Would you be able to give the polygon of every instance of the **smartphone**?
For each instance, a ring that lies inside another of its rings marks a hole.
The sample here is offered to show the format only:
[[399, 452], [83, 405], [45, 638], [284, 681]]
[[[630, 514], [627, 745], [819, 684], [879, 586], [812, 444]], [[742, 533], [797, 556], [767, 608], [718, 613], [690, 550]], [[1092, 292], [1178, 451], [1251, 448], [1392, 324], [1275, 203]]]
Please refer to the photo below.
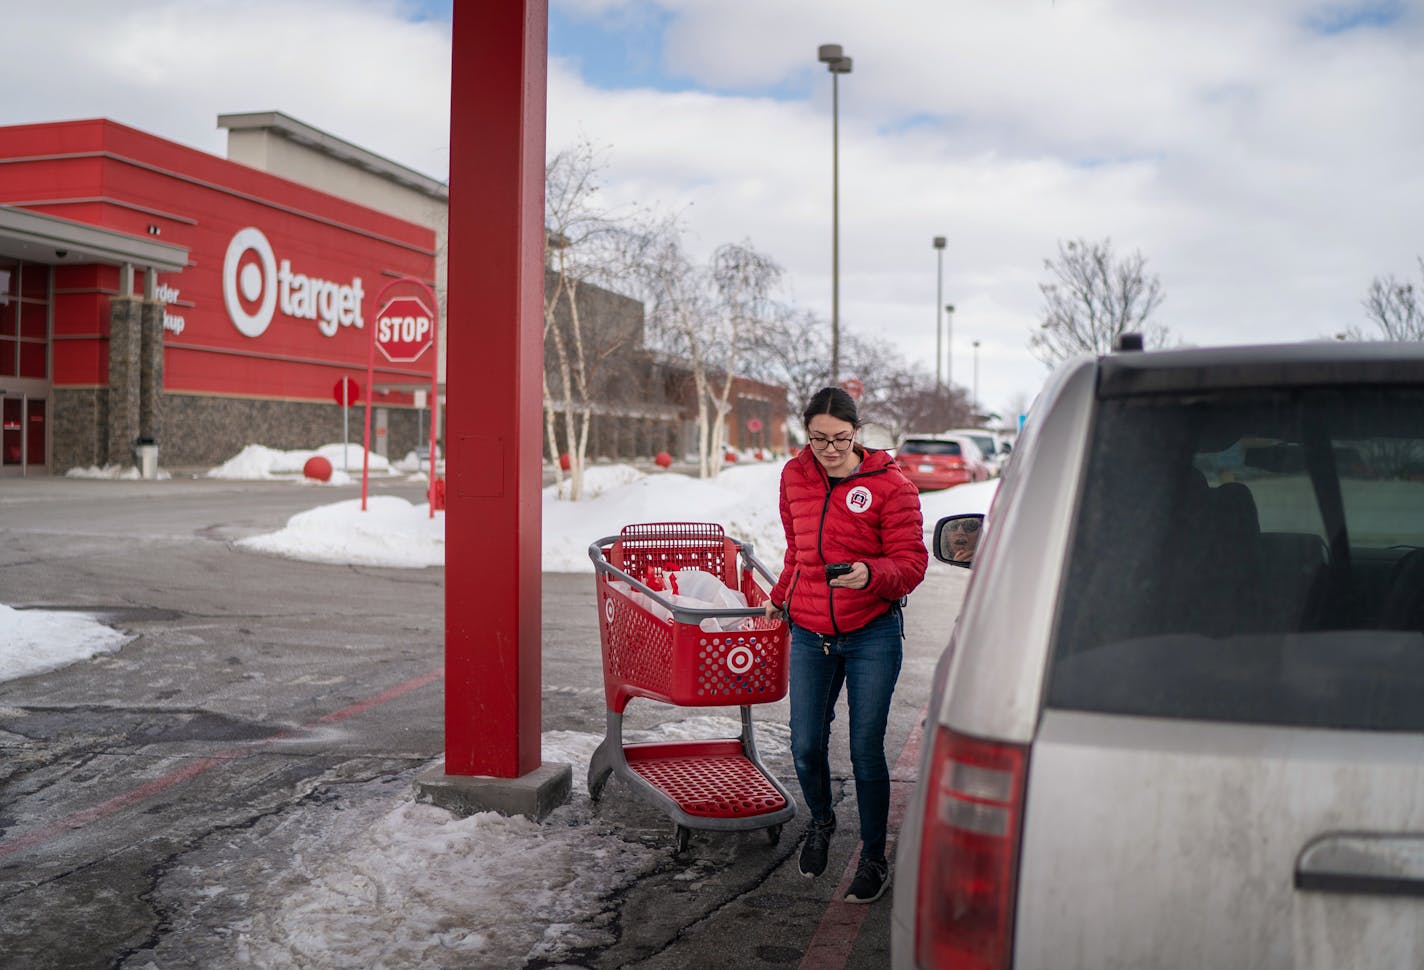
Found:
[[825, 573], [827, 581], [848, 574], [853, 568], [853, 563], [829, 563], [825, 565]]

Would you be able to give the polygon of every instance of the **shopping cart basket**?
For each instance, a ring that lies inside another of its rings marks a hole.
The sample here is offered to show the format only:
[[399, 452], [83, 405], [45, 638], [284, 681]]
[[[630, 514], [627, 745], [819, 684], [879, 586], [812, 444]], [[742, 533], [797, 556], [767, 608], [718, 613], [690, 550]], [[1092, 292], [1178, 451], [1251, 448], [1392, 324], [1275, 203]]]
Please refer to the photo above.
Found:
[[[595, 570], [607, 713], [607, 734], [592, 756], [588, 773], [589, 796], [598, 799], [609, 775], [614, 773], [640, 797], [672, 817], [676, 852], [685, 852], [692, 830], [739, 831], [763, 828], [775, 844], [785, 822], [795, 817], [796, 803], [788, 791], [762, 764], [755, 745], [751, 706], [784, 698], [788, 684], [789, 633], [785, 622], [765, 617], [766, 594], [755, 578], [758, 574], [770, 585], [774, 579], [754, 555], [751, 544], [728, 538], [716, 523], [649, 523], [624, 526], [619, 535], [599, 539], [588, 548]], [[739, 706], [742, 730], [738, 738], [625, 744], [622, 735], [623, 713], [633, 696], [677, 706]], [[746, 608], [690, 608], [643, 581], [657, 569], [669, 573], [682, 569], [700, 569], [747, 596]]]

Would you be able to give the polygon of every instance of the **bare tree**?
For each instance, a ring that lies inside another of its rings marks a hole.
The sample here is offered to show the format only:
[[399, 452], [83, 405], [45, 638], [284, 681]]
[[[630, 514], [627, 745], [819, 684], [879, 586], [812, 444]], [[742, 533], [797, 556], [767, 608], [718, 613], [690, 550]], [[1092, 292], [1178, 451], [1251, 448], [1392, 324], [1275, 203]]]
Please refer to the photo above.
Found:
[[699, 475], [705, 478], [712, 474], [709, 459], [711, 440], [708, 360], [713, 356], [712, 345], [716, 339], [716, 310], [706, 269], [691, 262], [683, 247], [681, 226], [674, 216], [652, 228], [639, 269], [645, 294], [651, 337], [661, 349], [686, 361], [691, 371], [698, 430]]
[[746, 360], [751, 356], [758, 331], [775, 319], [773, 291], [780, 281], [783, 271], [779, 265], [745, 241], [739, 244], [723, 244], [712, 255], [709, 274], [716, 295], [715, 338], [707, 342], [715, 357], [709, 361], [712, 426], [708, 438], [707, 466], [712, 477], [720, 472], [725, 453], [726, 416], [731, 410], [730, 398], [734, 380], [746, 370]]
[[909, 365], [889, 342], [882, 339], [866, 338], [854, 333], [843, 333], [844, 371], [860, 379], [865, 389], [859, 408], [863, 421], [883, 427], [894, 441], [909, 433], [932, 433], [972, 423], [973, 409], [963, 388], [936, 386], [936, 380], [923, 365]]
[[830, 383], [830, 322], [809, 311], [776, 304], [769, 319], [752, 333], [752, 342], [747, 355], [746, 375], [767, 383], [782, 385], [788, 389], [793, 412], [798, 413], [815, 393]]
[[772, 294], [783, 273], [779, 265], [746, 243], [719, 246], [706, 265], [694, 263], [683, 247], [681, 225], [675, 217], [666, 219], [653, 230], [640, 267], [651, 338], [663, 352], [683, 360], [690, 371], [698, 432], [699, 475], [707, 478], [719, 473], [725, 454], [725, 418], [731, 409], [730, 398], [735, 379], [753, 368], [760, 332], [778, 318]]
[[1053, 273], [1053, 281], [1039, 285], [1045, 301], [1042, 323], [1029, 339], [1030, 352], [1051, 367], [1079, 353], [1103, 354], [1111, 351], [1115, 339], [1124, 332], [1141, 332], [1146, 347], [1165, 347], [1169, 334], [1167, 328], [1150, 320], [1163, 299], [1159, 278], [1145, 275], [1145, 259], [1139, 251], [1120, 260], [1115, 258], [1110, 239], [1092, 243], [1081, 240], [1060, 242], [1056, 260], [1044, 260], [1044, 268]]
[[[1401, 281], [1392, 276], [1372, 280], [1364, 304], [1368, 320], [1375, 325], [1386, 341], [1424, 341], [1424, 307], [1421, 303], [1419, 293], [1413, 284]], [[1345, 337], [1352, 339], [1365, 339], [1357, 327], [1346, 331]], [[1424, 276], [1424, 257], [1419, 262], [1421, 273]]]
[[543, 378], [545, 430], [555, 465], [559, 496], [565, 496], [565, 484], [558, 456], [567, 452], [570, 462], [567, 497], [576, 502], [581, 496], [589, 431], [600, 371], [610, 360], [615, 360], [638, 338], [636, 328], [604, 324], [589, 327], [579, 289], [586, 283], [610, 282], [619, 277], [636, 257], [638, 235], [628, 228], [629, 217], [617, 217], [595, 204], [602, 168], [598, 151], [586, 140], [556, 154], [546, 165], [545, 242], [547, 276], [544, 297], [545, 368]]

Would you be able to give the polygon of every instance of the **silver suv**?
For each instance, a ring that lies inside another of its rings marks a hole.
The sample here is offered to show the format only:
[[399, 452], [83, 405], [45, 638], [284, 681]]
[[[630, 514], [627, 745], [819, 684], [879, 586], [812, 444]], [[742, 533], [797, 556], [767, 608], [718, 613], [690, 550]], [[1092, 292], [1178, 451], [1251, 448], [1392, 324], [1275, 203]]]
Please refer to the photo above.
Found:
[[936, 526], [935, 554], [973, 569], [960, 616], [936, 671], [919, 776], [899, 837], [892, 935], [895, 967], [1140, 968], [1395, 968], [1424, 966], [1424, 344], [1312, 344], [1120, 353], [1064, 364], [1035, 403], [987, 518], [955, 516]]

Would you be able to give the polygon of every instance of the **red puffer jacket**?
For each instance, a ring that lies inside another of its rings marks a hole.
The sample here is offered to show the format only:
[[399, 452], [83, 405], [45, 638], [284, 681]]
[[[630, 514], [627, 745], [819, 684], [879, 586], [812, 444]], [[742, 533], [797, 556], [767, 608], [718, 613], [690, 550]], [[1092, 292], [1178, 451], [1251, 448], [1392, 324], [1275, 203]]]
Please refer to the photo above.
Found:
[[[780, 510], [788, 545], [782, 571], [770, 595], [798, 626], [823, 634], [833, 635], [855, 631], [879, 616], [923, 581], [928, 558], [918, 491], [901, 473], [885, 450], [865, 450], [858, 470], [832, 487], [825, 471], [807, 447], [785, 465], [781, 475]], [[824, 567], [827, 563], [864, 561], [871, 572], [866, 589], [831, 588], [825, 577]]]

